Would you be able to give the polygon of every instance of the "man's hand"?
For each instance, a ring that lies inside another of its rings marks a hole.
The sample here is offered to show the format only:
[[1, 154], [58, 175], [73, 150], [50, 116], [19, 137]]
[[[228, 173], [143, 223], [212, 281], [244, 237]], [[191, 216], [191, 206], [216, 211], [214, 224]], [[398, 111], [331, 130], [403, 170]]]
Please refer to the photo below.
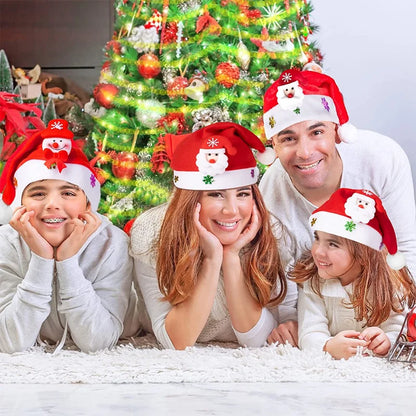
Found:
[[275, 328], [273, 330], [270, 334], [267, 340], [268, 344], [276, 343], [276, 342], [284, 344], [288, 341], [292, 346], [298, 347], [298, 321], [288, 321], [279, 325]]

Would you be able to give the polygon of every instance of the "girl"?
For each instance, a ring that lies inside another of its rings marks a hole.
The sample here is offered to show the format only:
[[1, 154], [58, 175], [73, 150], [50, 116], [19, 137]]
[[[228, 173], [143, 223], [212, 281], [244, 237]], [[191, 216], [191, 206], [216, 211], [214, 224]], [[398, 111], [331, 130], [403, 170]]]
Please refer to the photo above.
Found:
[[[269, 216], [256, 184], [258, 172], [251, 148], [255, 148], [262, 157], [266, 152], [262, 142], [250, 131], [234, 123], [217, 123], [187, 135], [165, 137], [165, 144], [174, 174], [175, 191], [169, 204], [149, 210], [137, 218], [131, 230], [131, 253], [135, 259], [135, 273], [151, 322], [148, 327], [165, 348], [183, 349], [199, 341], [238, 341], [241, 345], [262, 346], [278, 320], [284, 322], [295, 318], [295, 298], [291, 304], [292, 315], [279, 316], [277, 309], [271, 312], [272, 307], [282, 303], [286, 295], [287, 287], [276, 244], [269, 222]], [[281, 325], [281, 331], [291, 343], [296, 343], [297, 327], [291, 322]]]
[[299, 327], [299, 344], [301, 348], [318, 348], [328, 352], [336, 359], [348, 358], [366, 349], [376, 355], [385, 356], [393, 344], [401, 328], [408, 306], [413, 306], [416, 300], [416, 289], [412, 279], [405, 265], [403, 255], [397, 251], [396, 235], [379, 198], [370, 191], [341, 188], [333, 194], [329, 200], [313, 212], [309, 220], [315, 236], [311, 251], [306, 253], [289, 274], [293, 280], [303, 286], [299, 293], [298, 307]]

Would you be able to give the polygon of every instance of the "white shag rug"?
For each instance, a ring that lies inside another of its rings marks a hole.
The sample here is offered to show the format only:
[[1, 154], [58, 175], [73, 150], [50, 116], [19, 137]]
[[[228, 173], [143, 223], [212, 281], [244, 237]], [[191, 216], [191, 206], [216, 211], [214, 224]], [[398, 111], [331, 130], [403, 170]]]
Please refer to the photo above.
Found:
[[6, 384], [22, 383], [27, 384], [70, 384], [74, 383], [89, 384], [157, 383], [208, 383], [295, 382], [416, 382], [416, 365], [397, 362], [388, 362], [387, 359], [372, 357], [354, 357], [348, 360], [333, 360], [328, 354], [301, 351], [288, 345], [269, 346], [260, 348], [243, 348], [230, 344], [200, 345], [181, 351], [160, 349], [151, 335], [133, 339], [132, 343], [119, 345], [114, 350], [107, 350], [92, 354], [86, 354], [73, 349], [64, 349], [54, 356], [43, 347], [34, 347], [26, 352], [10, 354], [0, 353], [0, 382]]

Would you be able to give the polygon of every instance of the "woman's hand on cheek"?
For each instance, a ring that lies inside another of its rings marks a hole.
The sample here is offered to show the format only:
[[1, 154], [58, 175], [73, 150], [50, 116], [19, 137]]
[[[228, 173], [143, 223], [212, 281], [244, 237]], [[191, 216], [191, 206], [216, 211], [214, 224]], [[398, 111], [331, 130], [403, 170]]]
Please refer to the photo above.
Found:
[[257, 234], [261, 226], [260, 217], [258, 209], [255, 203], [253, 203], [252, 213], [251, 216], [250, 221], [244, 229], [237, 240], [233, 244], [225, 246], [225, 251], [230, 252], [234, 252], [238, 254], [242, 248], [243, 248], [253, 240]]
[[205, 257], [217, 260], [222, 260], [223, 247], [221, 243], [215, 235], [207, 230], [201, 223], [199, 219], [201, 209], [201, 205], [202, 204], [198, 203], [195, 210], [194, 215], [194, 223], [196, 227], [200, 240], [200, 246], [203, 252]]
[[73, 218], [71, 221], [73, 225], [73, 229], [71, 233], [59, 246], [56, 251], [56, 260], [61, 261], [69, 258], [77, 254], [90, 236], [97, 230], [101, 223], [101, 220], [95, 214], [90, 211], [86, 211], [80, 214], [78, 218]]
[[31, 251], [42, 258], [51, 259], [53, 258], [53, 248], [39, 233], [30, 221], [34, 215], [34, 211], [27, 211], [25, 206], [22, 206], [15, 209], [9, 224], [18, 232], [29, 247]]

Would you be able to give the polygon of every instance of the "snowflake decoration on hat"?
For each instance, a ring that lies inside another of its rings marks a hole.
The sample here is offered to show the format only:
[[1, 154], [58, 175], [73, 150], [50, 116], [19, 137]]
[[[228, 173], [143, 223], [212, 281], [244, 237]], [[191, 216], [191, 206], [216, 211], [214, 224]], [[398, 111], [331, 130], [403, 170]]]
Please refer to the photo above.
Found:
[[356, 224], [352, 221], [347, 221], [345, 224], [345, 229], [350, 232], [354, 231], [356, 227]]
[[283, 74], [282, 78], [283, 82], [291, 82], [292, 78], [292, 75], [290, 73], [287, 73]]
[[50, 127], [51, 129], [55, 129], [62, 130], [63, 128], [63, 124], [61, 122], [57, 121], [56, 121], [52, 123]]
[[299, 115], [301, 111], [299, 107], [298, 107], [292, 111], [294, 112], [294, 113]]
[[272, 115], [269, 119], [269, 124], [271, 128], [274, 128], [275, 124], [276, 124], [275, 120], [273, 116]]
[[208, 138], [207, 145], [210, 147], [215, 147], [219, 145], [219, 140], [215, 138], [210, 138], [209, 140]]
[[317, 220], [317, 218], [315, 217], [311, 219], [311, 226], [312, 228], [315, 224]]
[[203, 178], [203, 182], [208, 185], [208, 184], [212, 184], [214, 181], [214, 180], [213, 176], [209, 175], [207, 175]]

